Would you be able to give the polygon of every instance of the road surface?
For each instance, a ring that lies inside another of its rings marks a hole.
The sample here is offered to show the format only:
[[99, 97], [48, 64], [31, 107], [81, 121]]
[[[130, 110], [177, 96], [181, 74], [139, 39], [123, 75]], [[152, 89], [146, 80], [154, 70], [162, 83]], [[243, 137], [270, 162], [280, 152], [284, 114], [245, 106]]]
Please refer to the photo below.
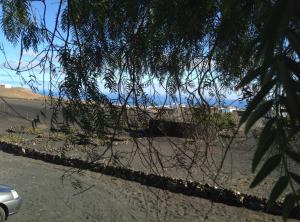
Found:
[[123, 180], [87, 171], [77, 172], [75, 169], [51, 164], [40, 161], [5, 153], [0, 150], [0, 183], [13, 186], [17, 190], [24, 200], [23, 204], [19, 213], [10, 217], [8, 222], [48, 222], [73, 221], [77, 222], [84, 221], [153, 221], [265, 221], [281, 221], [281, 217], [274, 216], [241, 208], [232, 207], [222, 204], [213, 204], [207, 200], [172, 193], [153, 188], [149, 188], [136, 183]]

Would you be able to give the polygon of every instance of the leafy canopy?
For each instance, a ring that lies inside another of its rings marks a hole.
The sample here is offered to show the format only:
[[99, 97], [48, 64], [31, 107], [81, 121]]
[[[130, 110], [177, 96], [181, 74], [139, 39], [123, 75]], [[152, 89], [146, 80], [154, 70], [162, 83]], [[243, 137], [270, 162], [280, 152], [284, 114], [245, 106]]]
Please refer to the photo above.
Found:
[[[204, 0], [175, 0], [171, 1], [151, 0], [129, 0], [123, 1], [109, 0], [61, 0], [57, 12], [54, 30], [49, 30], [42, 15], [39, 19], [31, 8], [35, 1], [25, 0], [4, 0], [2, 4], [2, 29], [7, 39], [14, 44], [19, 42], [24, 50], [31, 49], [44, 51], [46, 55], [40, 64], [44, 67], [49, 64], [50, 75], [55, 76], [59, 71], [65, 75], [60, 85], [60, 94], [70, 99], [68, 104], [60, 104], [66, 112], [69, 119], [78, 123], [83, 127], [100, 132], [112, 120], [103, 114], [111, 105], [111, 101], [107, 99], [100, 87], [99, 80], [112, 92], [117, 94], [119, 103], [126, 105], [130, 98], [139, 106], [154, 102], [153, 95], [157, 95], [156, 82], [165, 90], [166, 94], [173, 96], [182, 93], [186, 94], [192, 101], [197, 100], [205, 104], [205, 93], [209, 92], [210, 96], [220, 97], [221, 93], [220, 89], [240, 89], [243, 97], [249, 101], [248, 106], [240, 122], [248, 132], [257, 120], [264, 116], [268, 120], [262, 132], [253, 161], [254, 172], [267, 152], [274, 154], [262, 166], [251, 186], [256, 186], [277, 167], [283, 166], [286, 174], [279, 179], [270, 195], [270, 203], [275, 201], [289, 184], [293, 192], [285, 197], [284, 208], [284, 219], [299, 199], [299, 193], [296, 189], [299, 184], [299, 175], [291, 170], [288, 163], [294, 161], [300, 165], [299, 148], [292, 141], [299, 135], [300, 107], [300, 2], [295, 0], [255, 1], [233, 0], [216, 1]], [[57, 54], [59, 61], [58, 65], [52, 62]], [[152, 95], [146, 92], [146, 88], [152, 89]], [[39, 1], [45, 7], [49, 2]], [[82, 106], [82, 98], [87, 105]], [[42, 41], [45, 47], [41, 49]], [[18, 67], [17, 72], [23, 71]], [[115, 113], [116, 117], [122, 116]]]

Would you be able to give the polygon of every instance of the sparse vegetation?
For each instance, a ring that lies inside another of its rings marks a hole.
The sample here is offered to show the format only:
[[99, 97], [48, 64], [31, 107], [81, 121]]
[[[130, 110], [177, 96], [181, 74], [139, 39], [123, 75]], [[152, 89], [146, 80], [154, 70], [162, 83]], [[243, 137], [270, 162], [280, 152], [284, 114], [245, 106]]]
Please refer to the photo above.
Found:
[[8, 143], [17, 144], [22, 144], [20, 143], [24, 142], [24, 138], [19, 134], [18, 134], [8, 133], [10, 134], [6, 134], [0, 135], [0, 141]]

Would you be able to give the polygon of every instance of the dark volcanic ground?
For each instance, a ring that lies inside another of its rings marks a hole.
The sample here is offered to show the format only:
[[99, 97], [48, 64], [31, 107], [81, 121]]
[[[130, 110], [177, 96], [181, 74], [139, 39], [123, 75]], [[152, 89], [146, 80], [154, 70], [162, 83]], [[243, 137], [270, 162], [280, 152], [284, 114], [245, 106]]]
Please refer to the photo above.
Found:
[[[7, 154], [1, 152], [1, 183], [13, 185], [20, 191], [25, 200], [21, 213], [13, 217], [11, 221], [152, 221], [203, 221], [208, 214], [208, 221], [276, 221], [280, 218], [261, 213], [219, 204], [212, 204], [206, 200], [181, 195], [146, 187], [132, 182], [128, 182], [99, 174], [87, 172], [82, 175], [75, 173], [68, 174], [66, 182], [61, 182], [61, 176], [70, 169]], [[150, 140], [143, 138], [128, 138], [126, 134], [118, 135], [112, 149], [107, 149], [107, 145], [94, 146], [90, 144], [78, 145], [66, 141], [70, 138], [60, 133], [51, 135], [47, 134], [48, 121], [41, 118], [42, 122], [34, 132], [31, 128], [30, 119], [35, 118], [44, 107], [41, 102], [20, 100], [7, 100], [10, 106], [0, 101], [1, 140], [37, 149], [44, 152], [48, 152], [111, 164], [120, 165], [147, 172], [151, 172], [174, 177], [195, 180], [201, 182], [267, 198], [275, 181], [280, 173], [280, 169], [265, 180], [261, 185], [254, 189], [249, 189], [249, 185], [254, 177], [250, 170], [256, 139], [252, 136], [246, 138], [242, 133], [235, 139], [224, 160], [223, 168], [216, 177], [218, 170], [226, 149], [226, 139], [217, 142], [208, 148], [203, 144], [177, 138], [157, 137]], [[14, 133], [7, 133], [5, 129], [14, 129]], [[91, 141], [100, 144], [108, 141]], [[115, 158], [111, 159], [113, 153]]]
[[282, 221], [281, 217], [270, 215], [241, 208], [233, 207], [217, 203], [212, 203], [208, 200], [173, 193], [154, 188], [150, 188], [136, 183], [114, 178], [100, 174], [86, 171], [76, 172], [69, 168], [46, 163], [42, 161], [35, 160], [0, 152], [0, 167], [1, 171], [0, 176], [1, 183], [12, 185], [23, 199], [23, 204], [19, 213], [10, 217], [8, 221], [13, 222], [59, 222], [64, 221], [69, 222], [73, 221], [80, 222], [97, 222], [101, 221], [114, 222], [122, 221], [126, 222], [137, 221], [153, 222], [162, 221], [168, 222], [169, 221], [179, 222], [190, 221], [200, 222], [204, 221], [217, 222], [221, 221], [236, 222], [244, 221], [251, 222], [269, 222]]

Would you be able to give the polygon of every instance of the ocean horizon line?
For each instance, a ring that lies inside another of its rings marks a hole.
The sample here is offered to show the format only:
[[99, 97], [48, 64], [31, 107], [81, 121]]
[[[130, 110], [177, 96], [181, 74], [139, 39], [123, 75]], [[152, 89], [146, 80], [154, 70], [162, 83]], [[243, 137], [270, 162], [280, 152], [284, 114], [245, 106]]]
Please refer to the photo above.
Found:
[[[144, 104], [148, 106], [160, 106], [165, 105], [169, 106], [184, 105], [200, 105], [200, 104], [195, 98], [193, 102], [186, 96], [176, 97], [174, 98], [169, 95], [157, 95], [153, 96], [149, 96], [149, 97], [151, 101], [146, 101], [148, 102], [143, 101], [140, 97], [139, 100], [140, 104]], [[225, 99], [219, 102], [214, 98], [205, 98], [207, 103], [212, 106], [221, 106], [223, 107], [234, 106], [238, 108], [244, 108], [247, 106], [247, 102], [242, 100], [236, 99]], [[103, 95], [104, 95], [115, 104], [121, 103], [120, 102], [118, 98], [118, 95], [113, 93], [103, 93]], [[35, 92], [41, 95], [49, 95], [49, 90], [38, 90]], [[128, 105], [133, 105], [136, 103], [132, 97], [129, 97], [128, 102], [127, 100]], [[53, 97], [54, 96], [59, 96], [59, 92], [54, 90], [52, 92]], [[124, 102], [124, 100], [121, 101]]]

